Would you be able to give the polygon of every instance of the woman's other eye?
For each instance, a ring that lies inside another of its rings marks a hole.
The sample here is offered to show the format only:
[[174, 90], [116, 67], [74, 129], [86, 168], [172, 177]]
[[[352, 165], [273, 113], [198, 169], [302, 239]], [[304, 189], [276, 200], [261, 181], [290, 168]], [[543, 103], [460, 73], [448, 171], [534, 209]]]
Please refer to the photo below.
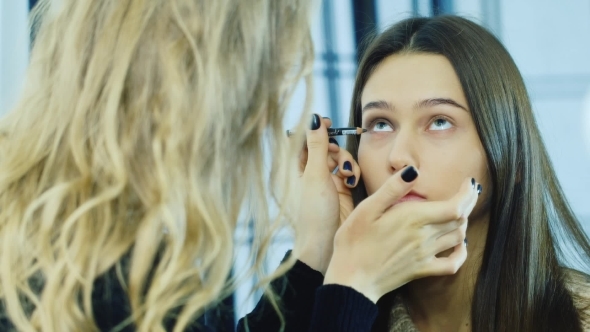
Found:
[[370, 130], [374, 132], [391, 132], [394, 130], [393, 129], [387, 122], [383, 121], [377, 121], [371, 126]]
[[430, 130], [437, 131], [447, 130], [452, 128], [453, 126], [450, 121], [445, 118], [443, 118], [439, 117], [439, 118], [434, 119], [431, 123], [428, 129]]

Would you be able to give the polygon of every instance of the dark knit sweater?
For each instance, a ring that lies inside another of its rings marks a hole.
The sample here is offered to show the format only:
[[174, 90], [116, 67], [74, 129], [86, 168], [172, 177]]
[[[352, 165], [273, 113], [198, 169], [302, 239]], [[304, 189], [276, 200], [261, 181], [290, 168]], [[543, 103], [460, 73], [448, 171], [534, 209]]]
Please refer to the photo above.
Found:
[[[321, 273], [312, 269], [301, 261], [297, 261], [291, 270], [271, 284], [274, 290], [280, 294], [285, 322], [285, 331], [291, 332], [311, 331], [316, 332], [335, 331], [333, 332], [347, 331], [362, 332], [371, 330], [378, 313], [377, 306], [367, 298], [350, 287], [335, 285], [323, 285], [323, 277]], [[246, 324], [252, 332], [264, 331], [280, 331], [280, 321], [274, 310], [263, 297], [252, 312], [238, 322], [238, 332], [246, 331]]]

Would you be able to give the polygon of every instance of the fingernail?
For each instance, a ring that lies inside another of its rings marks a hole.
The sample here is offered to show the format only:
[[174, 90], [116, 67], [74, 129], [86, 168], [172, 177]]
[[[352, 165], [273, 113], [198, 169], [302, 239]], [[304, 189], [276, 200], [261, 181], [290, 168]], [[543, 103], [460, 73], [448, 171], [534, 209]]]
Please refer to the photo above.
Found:
[[324, 119], [330, 120], [330, 118], [328, 117], [321, 117]]
[[475, 188], [475, 179], [473, 178], [471, 179], [472, 187]]
[[482, 184], [478, 184], [477, 189], [478, 195], [480, 195], [483, 189], [481, 185]]
[[351, 176], [347, 178], [347, 184], [351, 186], [355, 184], [356, 179], [355, 176]]
[[329, 138], [329, 143], [335, 144], [335, 145], [339, 146], [338, 141], [334, 138], [330, 137], [332, 138]]
[[464, 240], [464, 244], [467, 248], [468, 242], [468, 241], [466, 237]]
[[409, 166], [402, 172], [401, 177], [405, 182], [409, 183], [415, 180], [418, 175], [418, 174], [413, 166]]
[[352, 171], [352, 166], [351, 162], [347, 161], [345, 161], [343, 165], [343, 169], [347, 171]]
[[320, 120], [321, 122], [319, 115], [315, 114], [314, 114], [312, 119], [311, 128], [312, 130], [316, 130], [320, 127], [321, 123]]

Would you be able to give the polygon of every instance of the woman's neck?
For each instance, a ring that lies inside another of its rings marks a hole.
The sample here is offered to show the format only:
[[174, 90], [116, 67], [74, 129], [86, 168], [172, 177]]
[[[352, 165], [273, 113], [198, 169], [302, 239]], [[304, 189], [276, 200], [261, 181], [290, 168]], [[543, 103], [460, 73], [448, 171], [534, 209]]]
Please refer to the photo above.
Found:
[[[413, 281], [407, 285], [405, 301], [409, 309], [410, 316], [417, 329], [422, 332], [455, 331], [471, 331], [471, 311], [473, 294], [484, 251], [488, 225], [487, 218], [471, 221], [467, 232], [468, 246], [468, 253], [467, 260], [455, 275], [440, 277], [429, 277]], [[443, 257], [449, 254], [452, 250], [448, 253], [442, 253]]]

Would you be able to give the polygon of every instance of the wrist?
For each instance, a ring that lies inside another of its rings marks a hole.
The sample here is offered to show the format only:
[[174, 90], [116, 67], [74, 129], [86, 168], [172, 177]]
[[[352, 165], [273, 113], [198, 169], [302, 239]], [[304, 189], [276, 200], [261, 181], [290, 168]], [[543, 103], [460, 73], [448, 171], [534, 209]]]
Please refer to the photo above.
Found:
[[334, 284], [349, 287], [368, 298], [371, 302], [376, 303], [382, 295], [375, 289], [374, 284], [366, 282], [367, 278], [361, 277], [356, 274], [352, 274], [349, 272], [336, 272], [332, 268], [328, 267], [324, 280], [324, 285], [329, 285]]
[[331, 243], [329, 246], [319, 245], [304, 245], [297, 256], [300, 261], [304, 263], [313, 269], [325, 275], [331, 258], [332, 252], [332, 248]]

